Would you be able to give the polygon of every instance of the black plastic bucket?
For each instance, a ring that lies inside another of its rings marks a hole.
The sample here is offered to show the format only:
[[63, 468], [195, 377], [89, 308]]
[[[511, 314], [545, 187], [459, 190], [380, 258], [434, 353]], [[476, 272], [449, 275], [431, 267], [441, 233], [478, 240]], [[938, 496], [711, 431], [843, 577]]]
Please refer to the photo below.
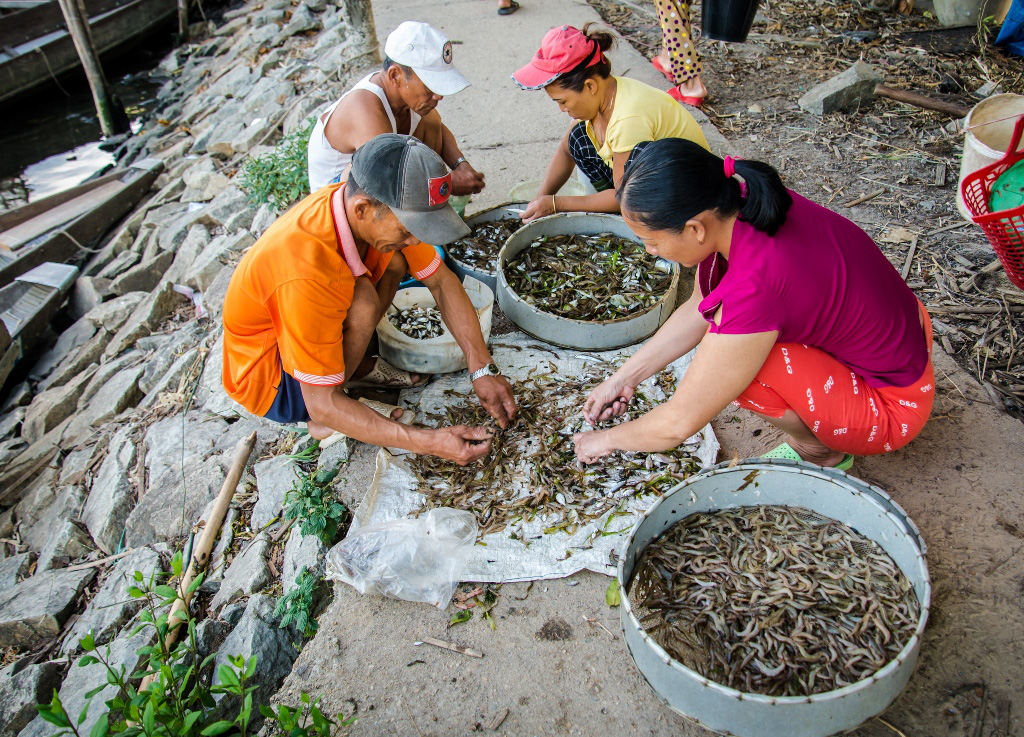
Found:
[[702, 19], [702, 36], [711, 39], [729, 42], [744, 42], [750, 32], [758, 6], [758, 0], [702, 0], [703, 4]]

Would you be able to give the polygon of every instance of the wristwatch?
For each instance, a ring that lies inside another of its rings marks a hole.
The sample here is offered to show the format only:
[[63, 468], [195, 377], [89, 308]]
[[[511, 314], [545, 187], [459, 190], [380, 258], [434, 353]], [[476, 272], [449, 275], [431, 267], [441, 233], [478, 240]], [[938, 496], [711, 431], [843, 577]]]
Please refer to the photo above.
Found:
[[497, 376], [501, 375], [500, 368], [494, 363], [490, 363], [471, 373], [470, 378], [471, 382], [474, 382], [478, 379], [484, 376]]
[[462, 163], [469, 163], [465, 157], [460, 156], [453, 164], [450, 169], [453, 171]]

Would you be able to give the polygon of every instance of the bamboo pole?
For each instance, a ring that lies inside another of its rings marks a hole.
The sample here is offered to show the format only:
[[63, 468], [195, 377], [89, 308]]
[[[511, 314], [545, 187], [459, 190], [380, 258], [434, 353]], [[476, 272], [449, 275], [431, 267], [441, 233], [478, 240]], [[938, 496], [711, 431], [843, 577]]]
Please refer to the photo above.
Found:
[[57, 0], [64, 17], [90, 86], [104, 137], [119, 133], [114, 107], [115, 103], [109, 89], [93, 43], [87, 15], [82, 0]]
[[[181, 612], [186, 611], [193, 594], [188, 590], [199, 571], [206, 568], [213, 547], [248, 459], [256, 443], [257, 435], [255, 431], [236, 446], [231, 466], [222, 486], [214, 507], [198, 542], [194, 548], [187, 568], [178, 586], [178, 597], [172, 606], [168, 619], [169, 629], [164, 641], [165, 647], [170, 650], [176, 640], [181, 626], [185, 619]], [[145, 677], [139, 689], [140, 693], [146, 691], [155, 678], [155, 674]]]
[[189, 33], [188, 14], [188, 0], [178, 0], [178, 36], [180, 42], [187, 42]]

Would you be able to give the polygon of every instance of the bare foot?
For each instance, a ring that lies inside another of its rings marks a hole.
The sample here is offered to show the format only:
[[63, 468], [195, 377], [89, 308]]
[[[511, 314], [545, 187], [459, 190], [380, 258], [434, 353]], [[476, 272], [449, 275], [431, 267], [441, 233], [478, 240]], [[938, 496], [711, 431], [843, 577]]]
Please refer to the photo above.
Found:
[[657, 56], [658, 60], [665, 69], [669, 69], [670, 59], [667, 51], [663, 46]]
[[678, 86], [679, 91], [682, 96], [686, 97], [703, 98], [707, 96], [707, 89], [699, 76], [690, 79]]

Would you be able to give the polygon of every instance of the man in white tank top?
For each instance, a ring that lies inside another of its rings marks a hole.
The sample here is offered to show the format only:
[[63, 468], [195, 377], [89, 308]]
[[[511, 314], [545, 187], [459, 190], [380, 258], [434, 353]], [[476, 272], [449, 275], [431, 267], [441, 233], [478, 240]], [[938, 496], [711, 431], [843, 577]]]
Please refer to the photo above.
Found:
[[484, 176], [473, 168], [462, 154], [451, 131], [443, 124], [436, 108], [443, 96], [457, 93], [469, 86], [469, 81], [452, 65], [452, 44], [441, 32], [424, 23], [409, 21], [403, 23], [388, 36], [385, 45], [385, 57], [382, 70], [365, 77], [319, 115], [308, 144], [308, 169], [311, 192], [344, 177], [356, 149], [382, 132], [415, 136], [435, 151], [452, 171], [452, 195], [476, 194], [485, 187]]

